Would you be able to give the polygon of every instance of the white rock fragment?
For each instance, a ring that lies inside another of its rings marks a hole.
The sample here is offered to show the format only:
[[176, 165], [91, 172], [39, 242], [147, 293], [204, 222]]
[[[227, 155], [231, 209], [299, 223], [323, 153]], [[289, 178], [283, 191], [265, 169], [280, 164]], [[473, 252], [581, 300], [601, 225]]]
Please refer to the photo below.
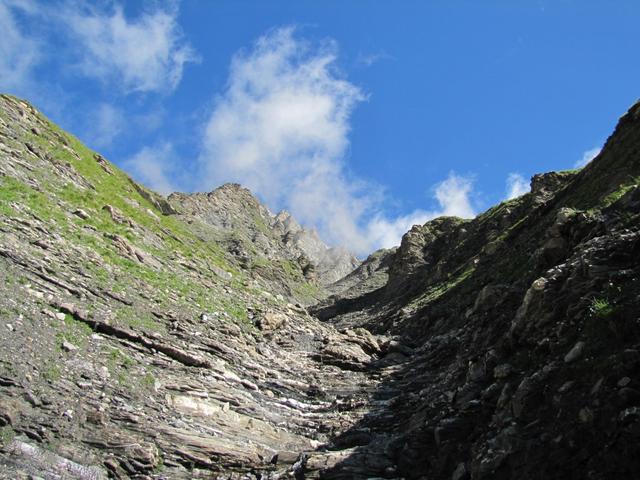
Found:
[[565, 363], [569, 363], [573, 362], [577, 360], [582, 356], [586, 343], [579, 340], [569, 352], [565, 355], [564, 360]]

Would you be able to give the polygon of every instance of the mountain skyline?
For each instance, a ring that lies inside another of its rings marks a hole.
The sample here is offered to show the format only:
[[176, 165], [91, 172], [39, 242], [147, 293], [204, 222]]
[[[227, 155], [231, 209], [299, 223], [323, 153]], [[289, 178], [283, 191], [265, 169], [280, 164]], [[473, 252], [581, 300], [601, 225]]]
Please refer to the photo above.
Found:
[[162, 192], [211, 190], [228, 181], [246, 185], [275, 212], [284, 208], [332, 245], [346, 245], [361, 256], [377, 248], [395, 245], [410, 226], [442, 214], [471, 217], [491, 204], [528, 191], [528, 178], [536, 172], [580, 167], [596, 155], [620, 111], [633, 102], [640, 68], [628, 60], [624, 46], [632, 44], [632, 25], [640, 10], [631, 2], [526, 2], [512, 7], [496, 1], [480, 7], [466, 1], [453, 4], [406, 2], [400, 8], [379, 2], [362, 9], [355, 3], [279, 2], [264, 6], [253, 2], [172, 2], [166, 6], [143, 2], [101, 2], [94, 4], [65, 1], [3, 0], [0, 4], [0, 22], [7, 33], [0, 58], [0, 90], [30, 98], [55, 120], [145, 184]]

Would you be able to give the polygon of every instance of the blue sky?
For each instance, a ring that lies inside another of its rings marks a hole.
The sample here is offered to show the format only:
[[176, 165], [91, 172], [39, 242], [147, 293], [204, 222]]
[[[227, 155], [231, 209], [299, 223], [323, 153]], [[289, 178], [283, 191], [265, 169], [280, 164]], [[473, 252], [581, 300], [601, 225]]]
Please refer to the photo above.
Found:
[[27, 98], [57, 122], [144, 183], [165, 193], [174, 190], [210, 190], [227, 181], [237, 181], [251, 188], [274, 212], [285, 207], [332, 244], [343, 244], [362, 255], [378, 247], [394, 245], [410, 226], [443, 213], [470, 217], [509, 196], [526, 192], [529, 177], [534, 173], [571, 168], [595, 154], [611, 132], [617, 120], [638, 97], [640, 66], [634, 50], [640, 5], [637, 1], [542, 0], [502, 1], [280, 1], [82, 2], [76, 1], [0, 0], [0, 90]]

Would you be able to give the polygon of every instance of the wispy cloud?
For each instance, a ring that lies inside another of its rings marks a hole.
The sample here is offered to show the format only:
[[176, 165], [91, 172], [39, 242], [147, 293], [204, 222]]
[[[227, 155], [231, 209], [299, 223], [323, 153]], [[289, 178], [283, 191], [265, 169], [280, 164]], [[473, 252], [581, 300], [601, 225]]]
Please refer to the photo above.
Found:
[[2, 1], [0, 5], [0, 29], [1, 33], [0, 48], [0, 89], [21, 94], [26, 90], [26, 86], [32, 83], [32, 71], [41, 59], [41, 45], [37, 39], [26, 34], [18, 20], [18, 16], [32, 13], [33, 6], [31, 2], [23, 1]]
[[472, 216], [474, 212], [469, 200], [471, 182], [453, 174], [435, 189], [435, 195], [443, 210], [436, 212], [419, 211], [396, 219], [389, 219], [381, 210], [382, 188], [348, 174], [344, 163], [349, 144], [350, 118], [355, 107], [367, 98], [362, 90], [345, 79], [336, 68], [337, 45], [331, 40], [314, 44], [299, 38], [294, 28], [288, 27], [271, 31], [256, 42], [250, 50], [238, 53], [232, 61], [227, 88], [218, 99], [206, 126], [200, 163], [202, 172], [199, 188], [208, 190], [223, 182], [234, 181], [244, 184], [261, 197], [272, 209], [287, 208], [302, 222], [316, 227], [324, 239], [333, 244], [342, 244], [362, 255], [379, 246], [396, 244], [410, 222], [421, 222], [438, 214]]
[[384, 52], [378, 52], [374, 53], [361, 53], [357, 55], [356, 62], [358, 64], [367, 67], [369, 67], [383, 60], [387, 60], [393, 58], [392, 56]]
[[177, 163], [174, 150], [172, 144], [167, 142], [151, 147], [145, 147], [133, 156], [125, 161], [124, 165], [127, 170], [132, 173], [133, 177], [145, 185], [165, 195], [177, 191], [181, 176], [176, 170]]
[[65, 13], [63, 21], [68, 25], [71, 34], [76, 38], [80, 56], [79, 66], [84, 74], [91, 77], [108, 80], [119, 86], [126, 92], [149, 92], [168, 93], [175, 89], [182, 77], [184, 64], [198, 60], [195, 51], [184, 41], [182, 32], [177, 22], [177, 8], [159, 9], [144, 13], [135, 19], [126, 19], [121, 6], [115, 5], [111, 11], [92, 9], [72, 13], [69, 8]]
[[124, 113], [116, 107], [108, 103], [100, 103], [97, 107], [90, 115], [91, 121], [88, 127], [89, 131], [88, 138], [92, 145], [98, 148], [103, 148], [111, 145], [118, 136], [122, 133], [126, 126], [126, 122]]
[[337, 48], [334, 42], [328, 41], [316, 46], [295, 37], [293, 28], [283, 28], [272, 31], [258, 40], [250, 51], [239, 52], [233, 59], [227, 89], [219, 99], [207, 124], [201, 161], [205, 174], [202, 188], [207, 189], [225, 181], [238, 181], [257, 193], [273, 208], [287, 207], [304, 223], [315, 225], [328, 240], [335, 243], [344, 243], [347, 238], [358, 242], [357, 250], [367, 249], [356, 222], [371, 205], [369, 196], [362, 192], [364, 185], [348, 180], [342, 162], [348, 145], [349, 119], [354, 107], [366, 98], [363, 92], [340, 76], [335, 67]]
[[[186, 63], [198, 61], [198, 56], [184, 38], [177, 20], [178, 14], [177, 3], [171, 2], [166, 6], [145, 11], [135, 18], [127, 18], [120, 4], [110, 2], [106, 3], [84, 4], [70, 0], [51, 3], [40, 0], [1, 0], [0, 5], [0, 29], [2, 36], [0, 43], [0, 87], [10, 90], [19, 86], [22, 91], [28, 90], [23, 86], [31, 80], [31, 73], [39, 65], [45, 62], [64, 70], [66, 74], [79, 72], [82, 76], [94, 78], [108, 85], [112, 90], [127, 94], [135, 92], [168, 94], [173, 91], [181, 80]], [[49, 46], [56, 45], [55, 51]]]
[[435, 189], [435, 196], [441, 208], [433, 213], [432, 211], [432, 216], [456, 216], [464, 218], [470, 218], [476, 215], [475, 210], [472, 205], [470, 196], [472, 192], [473, 183], [470, 178], [457, 175], [451, 172], [446, 180], [438, 184]]
[[575, 162], [574, 168], [581, 168], [585, 166], [595, 158], [601, 151], [601, 147], [595, 147], [584, 152], [581, 159]]
[[521, 174], [515, 173], [510, 173], [507, 178], [506, 183], [506, 198], [507, 200], [515, 198], [525, 194], [530, 191], [530, 184]]

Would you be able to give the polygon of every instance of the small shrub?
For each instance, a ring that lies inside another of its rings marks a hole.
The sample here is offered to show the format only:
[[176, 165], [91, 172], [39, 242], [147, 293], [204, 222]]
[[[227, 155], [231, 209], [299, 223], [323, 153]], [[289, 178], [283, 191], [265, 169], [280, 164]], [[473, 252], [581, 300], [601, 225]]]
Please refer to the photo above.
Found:
[[610, 316], [614, 312], [615, 308], [614, 306], [610, 304], [609, 300], [605, 298], [593, 298], [590, 307], [590, 312], [595, 316], [601, 318], [606, 318]]

